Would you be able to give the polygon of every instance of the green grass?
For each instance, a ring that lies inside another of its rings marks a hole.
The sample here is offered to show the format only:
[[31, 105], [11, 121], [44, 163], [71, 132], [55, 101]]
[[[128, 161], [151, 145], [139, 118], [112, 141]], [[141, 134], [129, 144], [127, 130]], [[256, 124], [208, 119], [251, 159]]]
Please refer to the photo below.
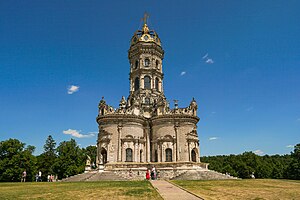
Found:
[[174, 183], [202, 197], [207, 200], [221, 199], [224, 200], [245, 200], [249, 199], [254, 200], [286, 200], [300, 200], [300, 181], [283, 180], [267, 179], [248, 179], [246, 180], [226, 180], [204, 181], [171, 181]]
[[154, 188], [151, 185], [148, 181], [102, 181], [100, 182], [69, 182], [41, 183], [0, 183], [0, 199], [68, 199], [75, 199], [79, 200], [84, 199], [150, 199], [161, 199], [161, 198]]

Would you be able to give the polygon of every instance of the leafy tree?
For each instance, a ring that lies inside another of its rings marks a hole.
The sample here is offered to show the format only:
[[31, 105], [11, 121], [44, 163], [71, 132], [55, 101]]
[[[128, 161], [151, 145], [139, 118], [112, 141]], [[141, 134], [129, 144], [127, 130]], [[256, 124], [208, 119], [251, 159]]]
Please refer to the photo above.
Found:
[[291, 153], [292, 160], [288, 167], [287, 171], [288, 177], [288, 178], [292, 179], [296, 179], [299, 180], [300, 178], [300, 144], [296, 144], [294, 148], [294, 152]]
[[32, 181], [34, 177], [34, 175], [36, 168], [36, 158], [32, 155], [33, 151], [34, 153], [35, 147], [30, 145], [25, 148], [25, 143], [23, 143], [16, 139], [8, 139], [8, 140], [0, 142], [0, 181], [12, 181], [16, 182], [21, 180], [21, 175], [24, 170], [26, 170], [27, 174], [27, 181]]
[[38, 162], [37, 166], [39, 171], [40, 170], [42, 173], [42, 178], [43, 180], [47, 180], [47, 176], [50, 174], [54, 174], [53, 168], [53, 164], [54, 164], [57, 157], [56, 152], [56, 143], [54, 139], [53, 139], [51, 135], [49, 135], [46, 140], [44, 147], [44, 152], [40, 155], [37, 158]]
[[80, 173], [82, 173], [84, 170], [86, 157], [83, 150], [79, 147], [74, 139], [69, 140], [71, 141], [65, 141], [61, 142], [57, 148], [58, 157], [57, 158], [53, 166], [53, 170], [55, 174], [57, 174], [59, 179], [74, 175]]

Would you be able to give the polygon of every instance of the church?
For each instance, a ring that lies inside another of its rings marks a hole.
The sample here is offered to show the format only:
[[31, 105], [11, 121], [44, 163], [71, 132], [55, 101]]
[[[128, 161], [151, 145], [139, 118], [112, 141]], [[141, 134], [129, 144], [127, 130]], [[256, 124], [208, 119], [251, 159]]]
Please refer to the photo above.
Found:
[[137, 30], [133, 35], [130, 41], [130, 46], [128, 51], [129, 67], [130, 72], [129, 77], [130, 82], [129, 95], [127, 99], [123, 96], [120, 101], [118, 108], [114, 108], [108, 104], [102, 96], [98, 107], [99, 111], [96, 120], [98, 124], [99, 132], [97, 142], [97, 166], [101, 169], [107, 170], [119, 168], [141, 168], [154, 165], [158, 168], [171, 167], [171, 168], [186, 167], [192, 167], [207, 168], [207, 163], [200, 163], [200, 151], [199, 140], [197, 132], [197, 124], [200, 120], [197, 114], [197, 104], [195, 99], [191, 98], [190, 104], [183, 108], [179, 108], [176, 100], [172, 109], [171, 109], [168, 101], [164, 94], [163, 79], [164, 79], [163, 68], [164, 51], [162, 47], [160, 38], [156, 32], [148, 27], [146, 16], [141, 30]]

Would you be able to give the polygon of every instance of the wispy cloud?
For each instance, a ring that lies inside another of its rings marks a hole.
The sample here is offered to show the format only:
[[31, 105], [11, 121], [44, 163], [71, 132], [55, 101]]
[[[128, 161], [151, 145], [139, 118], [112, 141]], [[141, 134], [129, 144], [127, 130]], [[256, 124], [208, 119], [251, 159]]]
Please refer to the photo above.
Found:
[[252, 106], [249, 107], [244, 110], [248, 112], [253, 110], [255, 108]]
[[208, 64], [213, 64], [214, 62], [214, 60], [208, 56], [208, 53], [207, 53], [201, 58], [206, 61], [204, 62]]
[[81, 131], [70, 129], [66, 130], [64, 130], [63, 133], [69, 135], [70, 135], [77, 138], [87, 138], [95, 136], [95, 132], [91, 132], [87, 134], [82, 134], [80, 133]]
[[210, 141], [212, 140], [216, 140], [220, 138], [216, 137], [211, 137], [207, 140], [211, 140]]
[[202, 59], [206, 59], [208, 57], [208, 53], [206, 53], [202, 58]]
[[214, 63], [213, 59], [209, 58], [205, 61], [207, 64], [213, 64]]
[[288, 145], [285, 147], [290, 148], [294, 148], [294, 145]]
[[256, 155], [261, 155], [265, 153], [263, 151], [258, 149], [258, 150], [253, 151], [253, 153], [258, 154]]
[[78, 91], [79, 90], [79, 86], [73, 85], [72, 85], [68, 87], [68, 93], [67, 91], [68, 94], [72, 94]]
[[180, 76], [184, 76], [186, 73], [187, 72], [183, 71], [180, 73]]

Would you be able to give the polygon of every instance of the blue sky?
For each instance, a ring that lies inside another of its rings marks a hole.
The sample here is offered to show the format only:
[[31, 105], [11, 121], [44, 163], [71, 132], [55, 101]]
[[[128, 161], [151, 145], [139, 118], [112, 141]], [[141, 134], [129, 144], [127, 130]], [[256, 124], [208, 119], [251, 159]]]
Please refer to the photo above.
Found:
[[236, 1], [225, 0], [209, 1], [93, 1], [63, 0], [39, 1], [8, 1], [0, 0], [0, 141], [10, 138], [16, 138], [26, 143], [37, 147], [35, 154], [41, 154], [47, 137], [50, 133], [58, 143], [73, 138], [83, 147], [96, 144], [97, 126], [96, 119], [98, 102], [103, 95], [108, 103], [117, 107], [122, 95], [127, 97], [129, 93], [129, 65], [127, 53], [132, 35], [142, 24], [141, 19], [146, 10], [150, 15], [148, 26], [158, 31], [166, 55], [163, 64], [165, 96], [171, 101], [178, 98], [180, 107], [187, 107], [193, 96], [197, 100], [199, 117], [198, 130], [202, 155], [237, 154], [246, 151], [254, 151], [259, 154], [286, 154], [293, 150], [292, 146], [300, 142], [300, 25], [300, 2], [296, 0]]

